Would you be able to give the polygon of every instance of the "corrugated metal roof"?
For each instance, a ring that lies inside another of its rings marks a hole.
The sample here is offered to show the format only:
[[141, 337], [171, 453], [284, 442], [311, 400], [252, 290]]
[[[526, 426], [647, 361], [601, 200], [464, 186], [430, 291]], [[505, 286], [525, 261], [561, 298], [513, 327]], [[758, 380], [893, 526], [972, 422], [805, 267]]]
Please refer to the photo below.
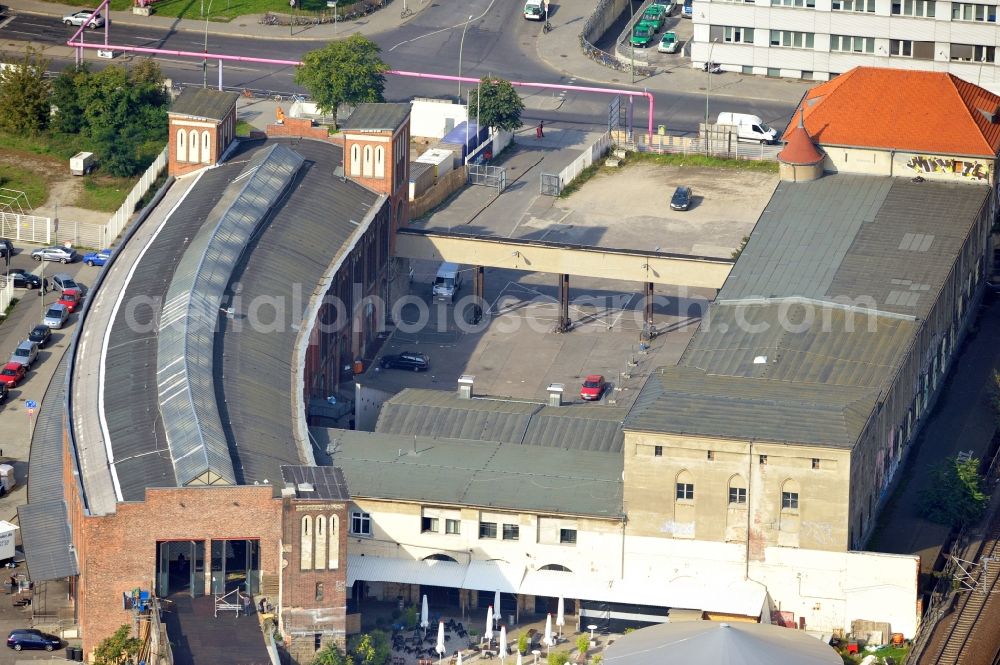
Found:
[[232, 485], [238, 482], [216, 402], [213, 383], [215, 335], [221, 304], [235, 266], [243, 255], [247, 244], [289, 186], [304, 160], [286, 146], [274, 143], [259, 151], [221, 194], [218, 204], [191, 242], [176, 267], [165, 299], [159, 324], [157, 356], [157, 382], [160, 409], [177, 481], [183, 486], [210, 472]]
[[409, 116], [411, 111], [410, 103], [364, 103], [356, 106], [354, 110], [348, 118], [339, 124], [342, 130], [380, 130], [385, 131], [394, 130], [404, 123]]
[[643, 388], [626, 422], [628, 429], [749, 440], [811, 444], [847, 448], [853, 447], [876, 401], [878, 390], [850, 386], [818, 385], [807, 386], [793, 382], [767, 379], [712, 375], [690, 367], [663, 368], [650, 376]]
[[19, 506], [17, 510], [27, 568], [32, 581], [37, 582], [59, 579], [78, 575], [79, 571], [76, 553], [72, 544], [67, 507], [63, 499], [51, 499]]
[[172, 102], [169, 113], [207, 119], [220, 120], [225, 118], [239, 99], [239, 94], [235, 92], [226, 92], [205, 88], [201, 88], [188, 86], [184, 88], [178, 97]]
[[286, 487], [295, 487], [297, 498], [306, 499], [345, 501], [350, 499], [349, 491], [341, 469], [335, 467], [298, 465], [300, 466], [281, 466], [281, 474]]
[[384, 557], [348, 554], [347, 586], [351, 586], [358, 580], [373, 582], [394, 582], [398, 583], [461, 588], [468, 568], [467, 564], [437, 560], [409, 560]]
[[268, 482], [278, 487], [282, 465], [298, 465], [304, 462], [293, 435], [295, 414], [292, 397], [300, 388], [293, 385], [294, 375], [292, 357], [309, 297], [329, 269], [348, 251], [351, 238], [367, 229], [360, 224], [382, 198], [350, 180], [331, 177], [335, 165], [341, 162], [341, 148], [325, 141], [294, 140], [282, 141], [307, 160], [286, 197], [275, 207], [270, 220], [254, 244], [250, 246], [231, 277], [231, 284], [241, 285], [240, 299], [244, 306], [261, 295], [286, 305], [273, 325], [238, 325], [223, 318], [216, 340], [215, 377], [216, 395], [241, 483]]
[[450, 391], [411, 388], [404, 390], [383, 403], [375, 429], [378, 433], [504, 442], [580, 450], [612, 452], [621, 450], [623, 437], [620, 427], [628, 409], [587, 404], [574, 404], [552, 407], [539, 403], [484, 397], [465, 399]]
[[622, 514], [622, 479], [623, 461], [620, 454], [484, 441], [462, 440], [314, 428], [312, 432], [318, 444], [327, 448], [335, 465], [342, 468], [353, 497], [374, 498], [562, 514], [571, 514], [615, 518]]

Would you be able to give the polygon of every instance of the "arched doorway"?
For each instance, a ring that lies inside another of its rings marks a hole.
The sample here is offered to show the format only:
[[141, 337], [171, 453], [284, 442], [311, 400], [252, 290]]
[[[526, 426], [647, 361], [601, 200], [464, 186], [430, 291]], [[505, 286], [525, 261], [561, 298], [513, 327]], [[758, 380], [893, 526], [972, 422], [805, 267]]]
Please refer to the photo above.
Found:
[[[419, 593], [421, 597], [426, 594], [432, 615], [440, 615], [448, 609], [460, 607], [460, 589], [456, 587], [433, 586], [421, 584]], [[460, 563], [452, 556], [440, 552], [424, 557], [423, 561], [439, 561], [446, 565], [456, 564]]]
[[[536, 614], [543, 616], [547, 614], [551, 614], [556, 617], [558, 609], [558, 597], [539, 596], [535, 596], [534, 610]], [[538, 571], [551, 571], [559, 573], [572, 573], [573, 571], [569, 568], [560, 564], [547, 564], [540, 567]], [[576, 600], [564, 596], [564, 616], [576, 615]]]

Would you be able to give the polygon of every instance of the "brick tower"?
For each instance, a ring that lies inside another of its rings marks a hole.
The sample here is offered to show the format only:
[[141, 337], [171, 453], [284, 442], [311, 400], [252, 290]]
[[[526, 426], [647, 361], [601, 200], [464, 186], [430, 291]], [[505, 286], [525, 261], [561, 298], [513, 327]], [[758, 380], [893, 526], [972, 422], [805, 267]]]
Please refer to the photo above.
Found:
[[168, 113], [169, 127], [169, 150], [168, 173], [172, 176], [179, 176], [217, 163], [235, 136], [237, 92], [223, 92], [206, 88], [186, 87], [173, 102]]

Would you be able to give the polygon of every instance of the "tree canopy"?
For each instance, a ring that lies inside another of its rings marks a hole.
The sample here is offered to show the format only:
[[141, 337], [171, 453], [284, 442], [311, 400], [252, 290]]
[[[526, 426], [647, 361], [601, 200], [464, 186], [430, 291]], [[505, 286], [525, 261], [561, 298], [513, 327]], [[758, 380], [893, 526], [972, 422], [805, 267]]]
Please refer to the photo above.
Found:
[[141, 643], [139, 639], [131, 635], [131, 627], [123, 624], [116, 632], [98, 644], [94, 652], [94, 665], [117, 665], [129, 659], [133, 659], [139, 650]]
[[315, 654], [311, 665], [353, 665], [353, 660], [350, 656], [343, 653], [337, 645], [333, 644], [329, 644]]
[[306, 88], [322, 113], [335, 113], [341, 104], [371, 103], [384, 101], [385, 78], [384, 73], [390, 68], [379, 56], [381, 50], [378, 45], [359, 34], [354, 34], [346, 39], [332, 42], [321, 48], [305, 53], [302, 66], [295, 71], [295, 82]]
[[479, 121], [480, 126], [491, 127], [502, 130], [513, 131], [522, 127], [521, 114], [524, 109], [524, 103], [510, 82], [496, 77], [482, 77], [479, 86], [469, 91], [469, 115]]
[[38, 51], [28, 47], [21, 61], [0, 71], [0, 130], [13, 134], [35, 136], [47, 128], [50, 115], [50, 97], [51, 87], [44, 75], [49, 62], [44, 60]]
[[922, 492], [920, 500], [920, 511], [931, 521], [955, 527], [960, 527], [977, 522], [986, 510], [990, 498], [983, 490], [983, 479], [979, 471], [979, 460], [975, 458], [964, 460], [955, 457], [951, 457], [938, 464], [933, 470], [930, 482]]

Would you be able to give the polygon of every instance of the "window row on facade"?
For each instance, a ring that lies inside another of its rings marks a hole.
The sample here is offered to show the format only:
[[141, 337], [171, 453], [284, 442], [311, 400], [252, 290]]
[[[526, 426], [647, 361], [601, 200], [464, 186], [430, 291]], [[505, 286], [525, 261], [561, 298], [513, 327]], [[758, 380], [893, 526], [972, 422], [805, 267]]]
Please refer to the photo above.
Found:
[[[815, 470], [826, 469], [832, 466], [833, 460], [828, 460], [825, 464], [821, 458], [810, 458], [810, 469]], [[645, 446], [650, 451], [654, 457], [664, 457], [664, 453], [668, 451], [668, 447], [661, 445]], [[710, 449], [705, 451], [705, 456], [707, 461], [715, 461], [717, 458], [717, 451]], [[763, 465], [768, 465], [768, 455], [760, 453], [757, 457], [758, 464]]]
[[[685, 470], [678, 474], [675, 484], [675, 500], [679, 503], [694, 503], [696, 499], [694, 478], [689, 471]], [[743, 476], [736, 474], [729, 481], [727, 495], [727, 502], [730, 507], [738, 508], [747, 505], [747, 483]], [[800, 489], [797, 481], [788, 478], [782, 485], [780, 495], [780, 506], [782, 510], [793, 511], [798, 511]]]
[[[987, 4], [960, 2], [942, 3], [946, 11], [940, 14], [941, 19], [950, 16], [951, 21], [976, 22], [988, 22], [995, 23], [997, 18], [997, 4]], [[938, 3], [932, 0], [892, 0], [889, 10], [889, 16], [903, 16], [921, 18], [939, 18]], [[831, 0], [830, 10], [834, 12], [846, 12], [872, 14], [877, 14], [875, 0]], [[770, 0], [770, 6], [808, 9], [816, 9], [816, 0]], [[755, 0], [714, 0], [718, 2], [729, 2], [737, 4], [757, 4]]]
[[351, 149], [350, 164], [351, 168], [350, 175], [371, 178], [381, 179], [385, 177], [385, 148], [381, 146], [362, 145], [352, 144]]
[[[481, 540], [521, 541], [522, 537], [522, 526], [517, 515], [481, 513], [476, 528], [475, 537]], [[425, 508], [421, 510], [420, 523], [420, 533], [425, 534], [439, 534], [451, 536], [463, 536], [463, 522], [458, 510], [431, 508]], [[575, 523], [558, 518], [538, 517], [537, 535], [532, 533], [531, 543], [575, 545], [577, 541], [577, 529]], [[373, 535], [371, 514], [360, 511], [351, 511], [351, 535], [369, 537]]]
[[[888, 39], [887, 55], [891, 57], [900, 57], [921, 60], [934, 60], [936, 42], [912, 40]], [[816, 33], [782, 30], [769, 30], [768, 46], [774, 48], [817, 49]], [[829, 52], [836, 52], [864, 54], [876, 54], [876, 37], [831, 34], [829, 38]], [[996, 46], [986, 45], [951, 43], [947, 53], [949, 60], [963, 62], [996, 62]], [[741, 26], [712, 26], [709, 31], [713, 41], [720, 39], [726, 43], [755, 45], [755, 29]], [[885, 46], [881, 46], [880, 52], [886, 54]], [[818, 49], [823, 50], [821, 44]]]
[[211, 149], [212, 134], [207, 130], [200, 131], [193, 129], [187, 130], [178, 128], [176, 138], [176, 161], [191, 163], [208, 163], [212, 160]]

